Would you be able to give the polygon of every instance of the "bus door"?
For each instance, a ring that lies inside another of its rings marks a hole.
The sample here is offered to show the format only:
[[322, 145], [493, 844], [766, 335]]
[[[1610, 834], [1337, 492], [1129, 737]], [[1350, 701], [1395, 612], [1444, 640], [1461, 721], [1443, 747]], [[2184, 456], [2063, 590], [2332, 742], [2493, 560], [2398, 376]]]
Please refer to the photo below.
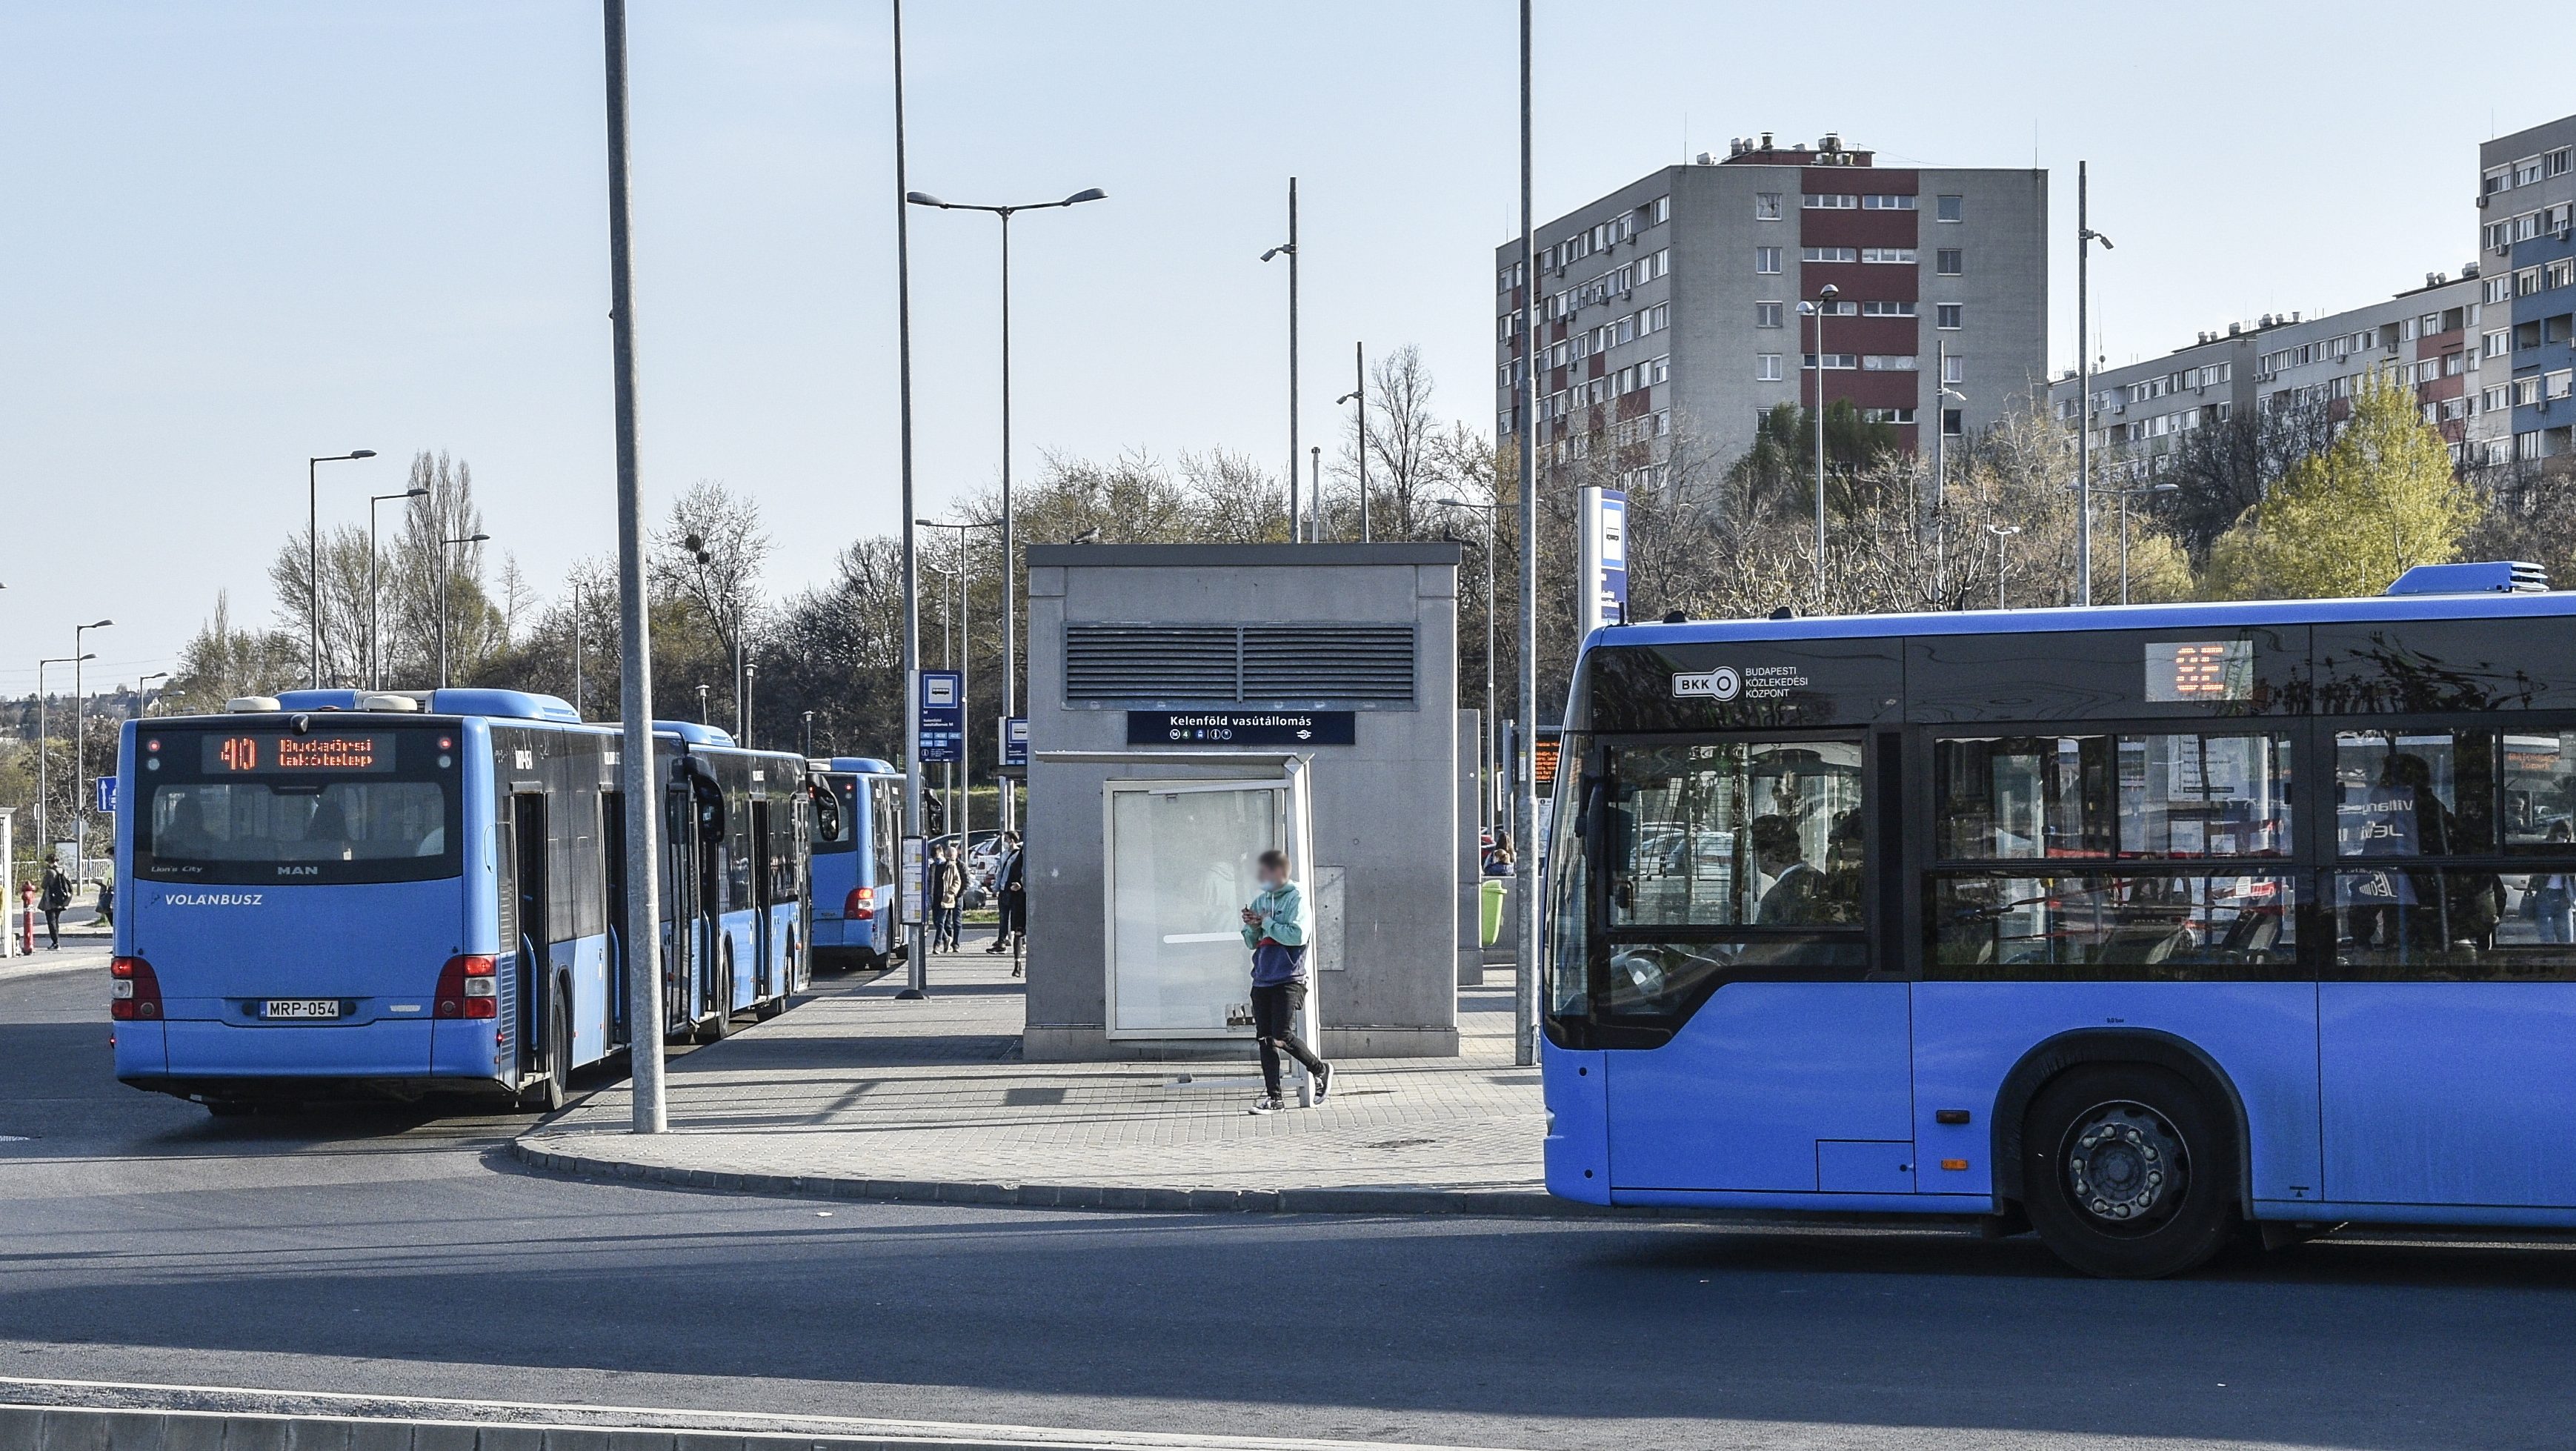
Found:
[[662, 898], [667, 937], [663, 997], [666, 1033], [696, 1020], [696, 983], [700, 975], [698, 858], [703, 849], [695, 830], [693, 806], [685, 775], [666, 792], [662, 861], [664, 876]]
[[754, 908], [754, 996], [762, 999], [771, 996], [777, 947], [772, 909], [777, 864], [775, 846], [771, 836], [771, 802], [765, 798], [756, 798], [749, 802], [752, 904]]
[[2379, 729], [2338, 732], [2334, 737], [2334, 869], [2326, 874], [2324, 910], [2334, 928], [2318, 991], [2325, 1200], [2344, 1204], [2576, 1208], [2576, 1156], [2565, 1152], [2566, 1125], [2576, 1112], [2576, 831], [2568, 803], [2576, 797], [2576, 730]]
[[1913, 1192], [1908, 984], [1893, 958], [1876, 969], [1864, 917], [1864, 751], [1861, 739], [1770, 739], [1610, 744], [1595, 757], [1602, 821], [1595, 825], [1605, 975], [1596, 977], [1596, 1014], [1633, 1048], [1605, 1055], [1612, 1189], [1905, 1195]]
[[510, 796], [511, 815], [513, 899], [517, 936], [510, 946], [515, 953], [521, 1071], [528, 1071], [543, 1063], [553, 1029], [545, 800], [540, 793], [522, 792]]
[[611, 1047], [632, 1041], [628, 1023], [630, 985], [625, 944], [628, 930], [625, 827], [622, 792], [603, 791], [599, 797], [603, 877], [604, 929], [606, 949]]

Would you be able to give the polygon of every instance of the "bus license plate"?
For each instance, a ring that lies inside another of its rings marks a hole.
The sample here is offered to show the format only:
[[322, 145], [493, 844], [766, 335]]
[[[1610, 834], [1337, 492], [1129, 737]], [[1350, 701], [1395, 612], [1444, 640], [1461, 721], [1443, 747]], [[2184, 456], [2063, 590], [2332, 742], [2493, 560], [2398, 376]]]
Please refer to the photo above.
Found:
[[341, 1016], [341, 1003], [335, 999], [279, 999], [265, 1001], [264, 1016], [270, 1019], [335, 1019]]

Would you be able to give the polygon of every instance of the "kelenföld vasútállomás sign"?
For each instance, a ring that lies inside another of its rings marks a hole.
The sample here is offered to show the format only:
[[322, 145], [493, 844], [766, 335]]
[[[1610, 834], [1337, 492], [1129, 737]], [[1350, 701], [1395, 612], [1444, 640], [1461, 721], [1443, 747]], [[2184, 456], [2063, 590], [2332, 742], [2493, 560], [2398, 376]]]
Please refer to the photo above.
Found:
[[1345, 711], [1130, 711], [1126, 713], [1128, 745], [1315, 746], [1345, 746], [1355, 744], [1355, 712]]

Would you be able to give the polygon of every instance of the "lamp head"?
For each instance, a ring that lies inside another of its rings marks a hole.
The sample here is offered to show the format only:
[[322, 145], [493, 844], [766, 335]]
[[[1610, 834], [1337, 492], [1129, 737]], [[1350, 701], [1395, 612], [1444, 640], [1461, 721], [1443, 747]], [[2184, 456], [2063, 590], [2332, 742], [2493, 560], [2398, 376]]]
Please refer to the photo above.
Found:
[[376, 456], [376, 452], [371, 449], [355, 449], [346, 456], [351, 459], [364, 459]]
[[486, 542], [491, 537], [486, 533], [478, 532], [466, 538], [463, 542], [472, 543]]
[[115, 623], [112, 619], [104, 619], [79, 627], [84, 630], [103, 628], [111, 626]]
[[946, 209], [951, 204], [925, 191], [913, 190], [907, 192], [905, 197], [906, 203]]
[[1838, 296], [1838, 289], [1836, 285], [1828, 283], [1819, 290], [1819, 300], [1830, 300]]
[[1108, 194], [1102, 189], [1094, 187], [1085, 189], [1066, 198], [1059, 205], [1070, 206], [1105, 199]]
[[412, 498], [427, 497], [431, 491], [426, 488], [411, 488], [404, 493], [403, 497]]
[[1349, 403], [1362, 396], [1356, 391], [1339, 396], [1335, 401], [1336, 405]]
[[1281, 255], [1294, 255], [1294, 245], [1283, 243], [1266, 251], [1261, 255], [1259, 260], [1265, 263]]

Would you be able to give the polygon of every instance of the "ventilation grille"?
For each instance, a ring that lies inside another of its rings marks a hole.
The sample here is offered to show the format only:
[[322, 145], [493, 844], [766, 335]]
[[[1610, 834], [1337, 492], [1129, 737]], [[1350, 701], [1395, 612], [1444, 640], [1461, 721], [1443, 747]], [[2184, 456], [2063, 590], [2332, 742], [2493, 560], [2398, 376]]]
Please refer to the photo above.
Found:
[[1415, 702], [1416, 638], [1411, 625], [1285, 624], [1233, 626], [1071, 624], [1065, 634], [1065, 699], [1071, 702], [1206, 703], [1408, 706]]

